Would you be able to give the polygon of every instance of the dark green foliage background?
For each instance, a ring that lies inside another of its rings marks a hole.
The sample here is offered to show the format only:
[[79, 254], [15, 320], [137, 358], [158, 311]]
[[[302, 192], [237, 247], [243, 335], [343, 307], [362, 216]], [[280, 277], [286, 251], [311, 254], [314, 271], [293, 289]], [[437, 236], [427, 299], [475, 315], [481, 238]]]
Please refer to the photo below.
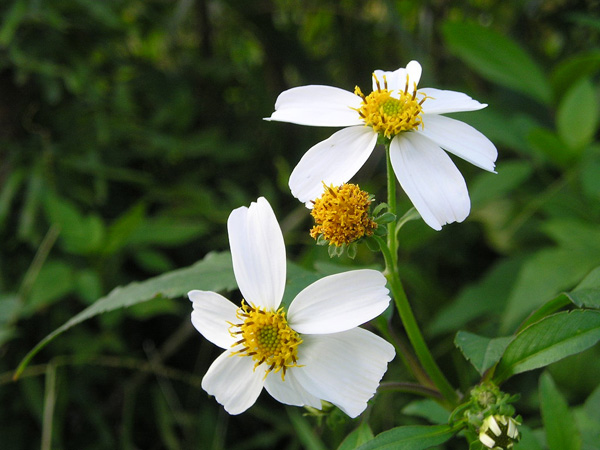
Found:
[[[0, 441], [6, 449], [172, 449], [335, 448], [357, 424], [336, 411], [325, 418], [305, 417], [263, 395], [248, 413], [232, 418], [200, 388], [200, 379], [219, 351], [198, 335], [189, 322], [190, 307], [188, 299], [163, 297], [93, 318], [67, 331], [38, 354], [17, 382], [11, 381], [14, 368], [39, 341], [113, 288], [191, 265], [211, 252], [228, 250], [225, 222], [230, 211], [263, 195], [271, 202], [282, 225], [290, 259], [323, 275], [350, 266], [381, 264], [366, 248], [361, 248], [354, 263], [344, 258], [330, 262], [325, 248], [316, 248], [308, 235], [309, 215], [286, 188], [290, 171], [308, 148], [331, 134], [332, 130], [265, 122], [280, 91], [303, 84], [326, 84], [352, 90], [356, 84], [368, 91], [372, 69], [394, 70], [415, 58], [425, 67], [420, 85], [463, 91], [490, 106], [485, 111], [454, 115], [483, 131], [499, 148], [498, 175], [487, 174], [455, 158], [469, 185], [473, 208], [467, 221], [434, 232], [417, 220], [401, 230], [401, 271], [412, 304], [434, 352], [451, 381], [466, 391], [479, 377], [452, 342], [458, 329], [490, 337], [509, 336], [529, 313], [561, 292], [573, 288], [600, 263], [600, 146], [598, 142], [598, 72], [600, 68], [600, 6], [598, 1], [418, 1], [356, 0], [341, 1], [125, 0], [12, 0], [0, 3]], [[598, 346], [549, 367], [556, 386], [544, 378], [546, 405], [556, 389], [579, 411], [591, 410], [600, 372]], [[415, 397], [384, 391], [370, 413], [369, 422], [375, 434], [395, 426], [428, 423], [403, 409]], [[542, 443], [538, 390], [539, 371], [512, 378], [503, 388], [523, 395], [516, 407]], [[384, 201], [385, 191], [383, 152], [377, 150], [354, 180]], [[407, 379], [399, 362], [386, 374], [386, 381]], [[590, 433], [577, 448], [599, 449]], [[455, 440], [443, 448], [465, 448], [465, 441]], [[581, 418], [579, 430], [594, 429]], [[403, 210], [411, 204], [401, 195]]]

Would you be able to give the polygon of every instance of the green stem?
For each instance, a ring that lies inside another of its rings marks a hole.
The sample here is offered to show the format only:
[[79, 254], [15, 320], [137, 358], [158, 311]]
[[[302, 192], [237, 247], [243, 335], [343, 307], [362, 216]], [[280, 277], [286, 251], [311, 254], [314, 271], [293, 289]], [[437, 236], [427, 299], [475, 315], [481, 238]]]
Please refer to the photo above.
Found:
[[[458, 401], [458, 395], [435, 361], [425, 341], [418, 325], [398, 274], [398, 247], [396, 235], [396, 221], [388, 224], [387, 247], [381, 239], [380, 244], [386, 265], [386, 274], [394, 301], [406, 333], [419, 360], [425, 371], [450, 406], [455, 407]], [[396, 187], [396, 181], [390, 158], [389, 141], [386, 145], [387, 174], [388, 190], [388, 203], [389, 211], [397, 216]]]

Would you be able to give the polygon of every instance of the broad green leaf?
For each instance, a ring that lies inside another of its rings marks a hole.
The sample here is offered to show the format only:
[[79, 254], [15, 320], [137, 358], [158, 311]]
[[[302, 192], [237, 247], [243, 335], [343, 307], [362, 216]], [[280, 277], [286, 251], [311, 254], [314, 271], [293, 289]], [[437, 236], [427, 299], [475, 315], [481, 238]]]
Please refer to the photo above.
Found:
[[547, 443], [549, 450], [581, 450], [581, 437], [575, 425], [574, 418], [569, 409], [567, 402], [557, 388], [549, 373], [543, 373], [540, 378], [539, 388], [541, 412], [547, 439]]
[[21, 315], [26, 317], [60, 299], [75, 289], [75, 276], [73, 268], [69, 265], [61, 261], [51, 261], [46, 262], [40, 270], [32, 286], [22, 311]]
[[457, 298], [447, 306], [441, 309], [440, 313], [432, 320], [427, 331], [431, 336], [449, 332], [453, 332], [470, 321], [483, 315], [502, 310], [505, 306], [510, 289], [520, 270], [523, 263], [521, 258], [509, 258], [501, 261], [492, 267], [481, 280], [471, 285], [466, 286], [459, 294]]
[[133, 245], [147, 245], [176, 246], [182, 244], [200, 236], [206, 232], [207, 228], [205, 222], [179, 219], [165, 216], [151, 219], [147, 219], [140, 224], [131, 234], [127, 239], [127, 243]]
[[423, 450], [443, 443], [450, 439], [456, 432], [448, 425], [416, 426], [405, 426], [394, 428], [379, 434], [374, 439], [359, 447], [358, 450], [394, 450], [398, 449], [407, 450]]
[[214, 291], [226, 291], [235, 288], [236, 284], [231, 263], [231, 257], [228, 252], [209, 254], [202, 260], [187, 268], [181, 269], [152, 278], [142, 282], [135, 282], [125, 286], [116, 288], [107, 295], [73, 317], [60, 327], [48, 335], [27, 354], [20, 364], [15, 374], [16, 379], [32, 358], [46, 345], [56, 337], [74, 326], [97, 315], [138, 304], [156, 298], [174, 298], [184, 296], [189, 290], [196, 289]]
[[524, 161], [510, 161], [501, 163], [496, 166], [497, 174], [487, 173], [486, 172], [479, 174], [470, 187], [469, 192], [471, 198], [471, 202], [474, 207], [482, 205], [487, 202], [507, 195], [527, 180], [533, 172], [533, 168], [530, 162]]
[[600, 144], [592, 144], [586, 152], [586, 158], [582, 160], [579, 169], [580, 171], [579, 178], [583, 192], [591, 199], [596, 202], [600, 201], [600, 178], [598, 175], [600, 172]]
[[574, 304], [580, 307], [583, 307], [600, 309], [600, 267], [597, 267], [591, 271], [577, 287], [572, 291], [566, 294]]
[[597, 224], [574, 219], [564, 219], [560, 218], [549, 220], [543, 224], [540, 229], [562, 247], [577, 250], [584, 250], [600, 254], [600, 230]]
[[99, 216], [92, 214], [85, 216], [77, 209], [75, 205], [66, 200], [61, 198], [49, 191], [46, 193], [44, 205], [47, 217], [50, 222], [58, 226], [60, 230], [59, 240], [62, 244], [65, 250], [77, 254], [87, 254], [100, 250], [104, 239], [105, 230], [102, 221]]
[[472, 364], [481, 376], [491, 367], [499, 361], [508, 344], [512, 341], [513, 337], [488, 338], [463, 331], [459, 331], [456, 335], [454, 342], [456, 346], [460, 349], [463, 354]]
[[510, 334], [522, 320], [526, 318], [530, 312], [538, 308], [548, 300], [553, 298], [566, 289], [570, 289], [574, 286], [592, 269], [600, 263], [600, 252], [592, 251], [588, 248], [575, 248], [568, 246], [572, 248], [546, 248], [539, 251], [530, 256], [523, 266], [511, 291], [501, 321], [500, 333]]
[[521, 425], [518, 427], [520, 435], [520, 441], [514, 445], [514, 450], [543, 450], [542, 446], [539, 442], [534, 433], [530, 428], [525, 425]]
[[533, 324], [519, 333], [507, 347], [495, 371], [494, 380], [499, 383], [516, 374], [543, 367], [569, 356], [580, 352], [596, 344], [600, 339], [600, 312], [589, 310], [576, 310], [571, 312], [561, 312], [547, 317]]
[[434, 424], [448, 424], [449, 412], [437, 402], [431, 399], [424, 399], [422, 400], [417, 400], [410, 403], [401, 410], [403, 414], [415, 416], [423, 418]]
[[599, 112], [598, 99], [595, 89], [589, 79], [583, 78], [569, 89], [560, 103], [557, 111], [556, 120], [558, 133], [563, 141], [569, 146], [571, 154], [579, 154], [584, 147], [591, 143], [598, 127]]
[[560, 98], [569, 88], [581, 78], [586, 77], [590, 77], [600, 70], [600, 50], [591, 50], [591, 51], [575, 55], [559, 63], [553, 70], [550, 76], [550, 81], [554, 90], [556, 98]]
[[105, 242], [102, 248], [102, 252], [109, 255], [115, 253], [125, 245], [128, 239], [143, 222], [145, 215], [145, 206], [143, 203], [139, 203], [131, 208], [114, 221], [108, 228]]
[[548, 316], [557, 312], [567, 306], [573, 303], [567, 295], [563, 293], [543, 305], [531, 314], [519, 327], [518, 332], [524, 329], [530, 325]]
[[527, 142], [530, 147], [536, 150], [538, 154], [543, 155], [544, 160], [548, 160], [556, 165], [563, 168], [573, 161], [575, 154], [567, 148], [556, 132], [540, 126], [538, 127], [532, 128], [527, 136]]
[[493, 30], [474, 23], [454, 22], [448, 22], [443, 25], [443, 34], [449, 49], [466, 62], [473, 69], [492, 82], [514, 89], [535, 99], [545, 104], [550, 104], [552, 95], [549, 84], [541, 68], [518, 44], [501, 34]]
[[374, 438], [374, 435], [370, 427], [367, 422], [361, 422], [358, 428], [351, 432], [343, 441], [340, 445], [337, 450], [353, 450], [365, 443], [368, 442]]

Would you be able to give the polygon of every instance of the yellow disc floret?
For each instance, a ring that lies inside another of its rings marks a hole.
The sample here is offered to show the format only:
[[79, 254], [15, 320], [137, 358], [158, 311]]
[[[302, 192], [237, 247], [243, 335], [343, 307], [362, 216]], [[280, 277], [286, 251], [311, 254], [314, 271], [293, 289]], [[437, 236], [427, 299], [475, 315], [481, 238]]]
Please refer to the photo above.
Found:
[[367, 192], [360, 190], [359, 186], [352, 184], [347, 184], [337, 187], [332, 186], [328, 187], [324, 184], [325, 192], [319, 199], [315, 200], [311, 214], [315, 220], [315, 226], [310, 230], [310, 235], [316, 239], [321, 235], [332, 245], [341, 246], [355, 241], [366, 235], [371, 236], [377, 225], [371, 218], [369, 214], [369, 208], [371, 201]]
[[302, 342], [299, 334], [289, 327], [284, 312], [282, 308], [274, 312], [262, 308], [249, 305], [243, 301], [241, 307], [236, 311], [236, 316], [242, 323], [230, 324], [230, 335], [240, 339], [231, 347], [243, 346], [232, 353], [241, 356], [251, 356], [255, 361], [254, 370], [261, 364], [266, 364], [265, 377], [271, 372], [280, 372], [284, 380], [286, 370], [291, 367], [297, 367], [298, 355], [297, 348]]
[[428, 98], [424, 93], [419, 101], [417, 97], [417, 89], [415, 84], [412, 90], [409, 91], [408, 76], [404, 91], [401, 90], [395, 91], [388, 90], [387, 82], [384, 76], [384, 86], [382, 89], [379, 82], [374, 73], [373, 75], [378, 89], [365, 96], [357, 85], [354, 93], [363, 99], [361, 105], [357, 110], [366, 125], [371, 127], [378, 133], [383, 134], [386, 138], [390, 138], [404, 131], [408, 131], [416, 129], [422, 125], [422, 104]]

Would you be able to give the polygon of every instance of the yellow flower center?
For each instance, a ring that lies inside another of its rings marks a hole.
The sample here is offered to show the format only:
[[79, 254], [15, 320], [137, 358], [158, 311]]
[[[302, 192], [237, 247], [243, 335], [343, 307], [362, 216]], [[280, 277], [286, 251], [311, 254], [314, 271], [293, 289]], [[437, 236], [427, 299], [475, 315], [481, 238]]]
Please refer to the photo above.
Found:
[[287, 369], [291, 367], [298, 367], [297, 361], [298, 357], [297, 348], [302, 342], [299, 334], [289, 327], [284, 312], [282, 308], [274, 312], [249, 305], [242, 301], [242, 306], [236, 311], [236, 316], [242, 323], [230, 324], [230, 334], [239, 339], [232, 347], [242, 345], [241, 349], [232, 353], [241, 356], [251, 356], [255, 361], [254, 370], [261, 364], [266, 364], [265, 378], [271, 372], [281, 372], [283, 381]]
[[311, 214], [315, 220], [315, 225], [309, 233], [316, 240], [320, 234], [332, 245], [341, 246], [357, 240], [366, 235], [370, 236], [378, 225], [369, 217], [369, 207], [371, 202], [367, 192], [360, 190], [359, 186], [352, 184], [345, 184], [339, 187], [328, 187], [324, 184], [325, 192], [319, 199], [315, 200]]
[[355, 89], [355, 94], [360, 96], [363, 100], [360, 107], [356, 109], [366, 125], [372, 127], [376, 132], [384, 135], [385, 137], [390, 138], [404, 131], [408, 131], [416, 129], [422, 125], [422, 104], [428, 97], [424, 94], [419, 94], [423, 97], [419, 100], [417, 97], [417, 88], [415, 83], [412, 90], [409, 92], [408, 76], [404, 91], [398, 90], [398, 96], [393, 95], [395, 91], [388, 90], [387, 81], [384, 76], [384, 86], [382, 89], [378, 79], [373, 75], [378, 89], [365, 96], [357, 85]]

